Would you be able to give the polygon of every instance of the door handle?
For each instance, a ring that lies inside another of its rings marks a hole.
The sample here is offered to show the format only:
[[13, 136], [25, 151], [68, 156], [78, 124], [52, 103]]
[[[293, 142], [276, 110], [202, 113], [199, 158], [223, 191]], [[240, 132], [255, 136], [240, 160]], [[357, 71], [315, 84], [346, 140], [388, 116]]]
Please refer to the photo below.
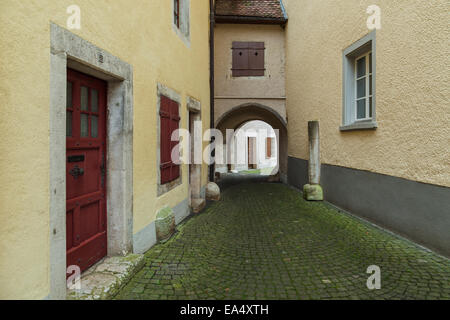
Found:
[[69, 174], [73, 176], [76, 179], [80, 176], [84, 175], [84, 169], [79, 167], [78, 165], [74, 165], [76, 166], [72, 168], [69, 172]]

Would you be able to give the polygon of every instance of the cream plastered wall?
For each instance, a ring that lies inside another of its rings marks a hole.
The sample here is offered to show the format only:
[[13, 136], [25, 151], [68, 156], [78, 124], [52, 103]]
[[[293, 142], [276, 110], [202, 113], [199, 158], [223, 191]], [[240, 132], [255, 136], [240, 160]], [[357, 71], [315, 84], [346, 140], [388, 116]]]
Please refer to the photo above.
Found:
[[[286, 117], [285, 104], [285, 58], [284, 31], [279, 25], [255, 25], [233, 24], [216, 24], [214, 32], [215, 32], [215, 120], [217, 121], [224, 113], [241, 104], [252, 102], [259, 103], [270, 107], [277, 111], [284, 118]], [[264, 77], [232, 77], [232, 45], [233, 41], [260, 42], [265, 42], [265, 65], [266, 71]]]
[[[339, 2], [328, 0], [315, 1], [303, 0], [284, 0], [289, 18], [286, 37], [287, 55], [287, 108], [289, 123], [289, 155], [297, 158], [308, 159], [307, 121], [320, 119], [321, 155], [323, 163], [365, 170], [443, 186], [450, 186], [450, 46], [450, 30], [448, 26], [450, 7], [450, 2], [446, 0], [427, 1], [417, 0], [393, 1], [389, 0], [371, 1], [348, 0]], [[368, 6], [375, 3], [380, 7], [382, 28], [376, 32], [376, 116], [379, 128], [375, 131], [360, 131], [341, 133], [339, 127], [342, 123], [342, 51], [370, 32], [366, 25]]]
[[[58, 0], [23, 1], [1, 0], [0, 5], [0, 106], [1, 110], [0, 125], [1, 140], [0, 147], [0, 299], [43, 299], [49, 294], [49, 117], [50, 93], [50, 21], [65, 28], [68, 16], [66, 9], [73, 1]], [[127, 1], [123, 0], [107, 1], [77, 0], [76, 4], [81, 8], [81, 29], [71, 31], [132, 65], [134, 70], [134, 233], [138, 232], [154, 220], [158, 209], [166, 205], [175, 206], [188, 197], [188, 167], [183, 167], [183, 184], [160, 198], [156, 197], [157, 172], [156, 165], [157, 138], [156, 128], [157, 86], [158, 82], [177, 91], [182, 97], [181, 127], [187, 128], [186, 96], [191, 96], [202, 102], [202, 119], [204, 128], [209, 128], [209, 3], [205, 0], [191, 1], [190, 48], [177, 36], [172, 26], [172, 1]], [[202, 186], [207, 183], [207, 166], [203, 165]]]

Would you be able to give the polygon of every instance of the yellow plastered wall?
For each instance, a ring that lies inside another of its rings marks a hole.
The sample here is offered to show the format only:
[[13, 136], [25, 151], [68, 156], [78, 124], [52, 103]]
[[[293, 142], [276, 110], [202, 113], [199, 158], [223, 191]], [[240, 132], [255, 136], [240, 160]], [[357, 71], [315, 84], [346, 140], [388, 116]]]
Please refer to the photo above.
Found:
[[[0, 216], [0, 299], [43, 299], [49, 294], [49, 117], [50, 93], [50, 21], [65, 28], [68, 15], [66, 10], [74, 1], [57, 0], [24, 1], [4, 0], [0, 2], [0, 107], [1, 111], [0, 122]], [[188, 94], [202, 102], [202, 119], [205, 130], [209, 126], [209, 2], [205, 0], [190, 0], [190, 49], [186, 46], [174, 31], [172, 25], [172, 1], [79, 0], [75, 3], [81, 8], [81, 30], [70, 30], [76, 34], [133, 66], [134, 72], [134, 198], [133, 205], [135, 234], [154, 220], [158, 209], [165, 205], [174, 206], [188, 197], [188, 166], [183, 167], [183, 185], [157, 199], [157, 154], [156, 128], [157, 88], [158, 82], [177, 91], [182, 97], [181, 127], [187, 128], [186, 98]], [[202, 186], [207, 182], [207, 166], [203, 165]]]
[[[287, 63], [286, 71], [289, 144], [289, 156], [308, 160], [307, 121], [320, 119], [321, 141], [321, 155], [323, 163], [365, 170], [443, 186], [450, 186], [450, 71], [449, 66], [450, 46], [450, 30], [448, 26], [450, 7], [450, 2], [445, 0], [428, 1], [414, 0], [393, 1], [389, 0], [371, 1], [348, 0], [339, 2], [328, 0], [315, 1], [305, 0], [284, 0], [289, 18], [286, 37]], [[342, 51], [370, 32], [366, 24], [368, 16], [366, 9], [374, 3], [381, 8], [381, 29], [376, 32], [376, 112], [379, 128], [375, 131], [360, 131], [341, 133], [339, 127], [342, 123]]]

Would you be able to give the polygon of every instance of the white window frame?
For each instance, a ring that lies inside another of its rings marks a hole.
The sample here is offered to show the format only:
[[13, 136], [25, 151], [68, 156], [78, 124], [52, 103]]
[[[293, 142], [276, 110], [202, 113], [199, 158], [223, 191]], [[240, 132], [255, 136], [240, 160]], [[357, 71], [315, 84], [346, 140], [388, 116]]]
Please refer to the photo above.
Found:
[[[373, 111], [371, 115], [370, 108], [370, 101], [373, 97], [373, 89], [371, 95], [370, 90], [370, 81], [371, 75], [373, 79], [373, 67], [370, 71], [370, 62], [372, 51], [370, 51], [360, 56], [355, 59], [355, 87], [356, 89], [359, 80], [365, 79], [365, 96], [358, 98], [357, 93], [357, 88], [355, 91], [355, 117], [354, 122], [361, 121], [372, 120]], [[366, 100], [365, 106], [365, 118], [358, 118], [358, 101], [364, 99]], [[358, 67], [358, 61], [365, 58], [365, 75], [358, 78], [358, 73], [357, 75]]]
[[[343, 91], [342, 95], [343, 103], [343, 110], [341, 131], [366, 130], [375, 130], [378, 126], [376, 119], [376, 33], [376, 29], [344, 50], [343, 51]], [[363, 119], [357, 119], [357, 80], [364, 77], [357, 78], [357, 61], [366, 56], [366, 92], [365, 96], [366, 100], [366, 117]], [[369, 72], [369, 55], [372, 54], [372, 73]], [[372, 95], [369, 94], [370, 84], [370, 75], [372, 75]], [[369, 98], [372, 98], [372, 114], [369, 116], [370, 107]]]
[[172, 19], [172, 27], [174, 31], [177, 35], [188, 48], [190, 48], [190, 0], [179, 0], [179, 13], [178, 11], [179, 19], [179, 27], [175, 22], [174, 16], [175, 6], [175, 1], [172, 1], [172, 10], [171, 15]]

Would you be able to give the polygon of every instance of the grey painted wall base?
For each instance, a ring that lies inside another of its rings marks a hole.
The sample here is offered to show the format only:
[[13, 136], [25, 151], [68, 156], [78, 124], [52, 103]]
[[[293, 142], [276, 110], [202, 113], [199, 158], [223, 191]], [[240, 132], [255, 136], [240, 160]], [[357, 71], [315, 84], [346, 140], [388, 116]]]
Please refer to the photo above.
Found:
[[190, 211], [188, 199], [183, 200], [183, 201], [173, 208], [174, 215], [175, 217], [175, 221], [176, 225], [180, 224], [183, 221], [190, 215]]
[[309, 183], [308, 178], [308, 161], [306, 160], [296, 158], [292, 157], [288, 157], [288, 174], [287, 178], [288, 184], [293, 186], [300, 190], [303, 190], [303, 186]]
[[201, 187], [201, 198], [205, 199], [206, 195], [206, 186], [202, 186], [204, 187]]
[[139, 232], [133, 235], [133, 247], [134, 253], [138, 254], [142, 254], [146, 252], [157, 243], [155, 221], [153, 221]]
[[[323, 188], [325, 200], [345, 210], [418, 243], [450, 258], [450, 188], [427, 184], [371, 172], [323, 164], [321, 184]], [[307, 171], [308, 161], [289, 157], [289, 184], [300, 189], [307, 183], [308, 175]]]
[[[133, 245], [134, 253], [141, 254], [145, 253], [154, 246], [157, 242], [156, 230], [155, 225], [155, 220], [145, 227], [140, 231], [133, 235]], [[190, 211], [187, 198], [173, 208], [175, 219], [176, 226], [178, 225], [186, 219], [190, 215]]]

